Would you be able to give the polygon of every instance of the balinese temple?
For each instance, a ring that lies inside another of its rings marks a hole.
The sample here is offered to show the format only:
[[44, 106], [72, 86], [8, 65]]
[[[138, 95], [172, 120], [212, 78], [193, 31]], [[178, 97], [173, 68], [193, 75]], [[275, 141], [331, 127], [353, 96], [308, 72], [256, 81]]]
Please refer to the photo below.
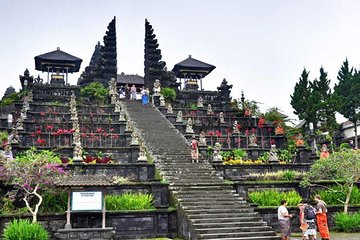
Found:
[[[35, 69], [43, 72], [47, 72], [47, 83], [54, 84], [68, 84], [68, 74], [71, 73], [78, 72], [82, 61], [83, 60], [79, 58], [60, 50], [58, 47], [57, 50], [36, 56], [35, 58]], [[51, 73], [51, 78], [48, 77]]]
[[184, 90], [199, 90], [199, 81], [200, 83], [200, 90], [203, 90], [202, 83], [202, 79], [215, 69], [216, 67], [212, 65], [198, 60], [193, 58], [190, 54], [189, 57], [186, 59], [180, 62], [175, 65], [172, 71], [174, 72], [176, 77], [180, 79], [181, 86], [183, 83], [182, 79], [183, 81], [184, 79]]

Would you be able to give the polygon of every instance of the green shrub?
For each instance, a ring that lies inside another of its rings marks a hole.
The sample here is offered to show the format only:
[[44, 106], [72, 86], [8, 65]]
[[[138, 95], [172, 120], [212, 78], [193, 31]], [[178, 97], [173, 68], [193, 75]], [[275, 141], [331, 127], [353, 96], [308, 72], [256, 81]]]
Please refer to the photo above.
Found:
[[341, 143], [339, 147], [341, 149], [351, 149], [351, 148], [349, 143]]
[[[344, 202], [346, 197], [345, 192], [341, 190], [341, 186], [333, 186], [328, 189], [321, 190], [316, 192], [316, 194], [320, 195], [322, 200], [326, 202], [329, 205], [340, 205]], [[359, 205], [360, 203], [360, 190], [356, 187], [354, 187], [351, 194], [350, 199], [350, 205]]]
[[283, 199], [287, 200], [289, 206], [297, 206], [298, 204], [301, 200], [302, 199], [300, 195], [294, 190], [287, 192], [282, 192], [275, 190], [265, 190], [263, 191], [258, 191], [250, 192], [249, 191], [248, 196], [251, 202], [259, 205], [260, 206], [279, 206], [281, 201]]
[[68, 196], [67, 192], [48, 192], [43, 195], [43, 201], [41, 206], [40, 207], [40, 212], [43, 213], [63, 213], [67, 210], [67, 206]]
[[0, 101], [0, 107], [8, 106], [15, 102], [20, 100], [20, 96], [21, 98], [22, 94], [16, 92], [14, 93], [13, 93], [9, 95], [5, 98], [1, 100]]
[[295, 180], [296, 175], [295, 171], [289, 170], [285, 170], [284, 172], [283, 170], [282, 180], [287, 181], [291, 181]]
[[152, 203], [153, 201], [153, 197], [151, 194], [137, 193], [124, 193], [126, 194], [118, 195], [107, 195], [105, 200], [106, 202], [106, 209], [109, 210], [144, 210], [155, 209], [155, 208]]
[[174, 89], [170, 88], [162, 88], [161, 91], [161, 93], [165, 99], [165, 101], [169, 102], [170, 100], [170, 102], [174, 100], [175, 100], [176, 96], [176, 93]]
[[356, 212], [358, 213], [349, 214], [341, 213], [336, 213], [335, 216], [333, 216], [335, 223], [335, 228], [337, 231], [346, 232], [360, 232], [360, 212]]
[[29, 220], [15, 220], [9, 224], [5, 229], [3, 234], [4, 240], [45, 240], [49, 239], [47, 231], [44, 228], [41, 224], [37, 223], [32, 223], [31, 224]]
[[96, 103], [100, 104], [104, 104], [108, 96], [108, 89], [105, 88], [102, 83], [97, 82], [93, 82], [88, 85], [82, 88], [81, 87], [80, 93], [81, 97], [86, 99], [89, 103], [93, 104]]

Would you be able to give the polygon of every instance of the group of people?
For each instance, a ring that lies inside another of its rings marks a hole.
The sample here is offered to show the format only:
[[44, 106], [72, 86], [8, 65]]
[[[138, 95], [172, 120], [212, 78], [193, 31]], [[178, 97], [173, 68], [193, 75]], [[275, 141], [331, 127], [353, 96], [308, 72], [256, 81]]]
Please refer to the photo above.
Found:
[[[137, 89], [135, 85], [132, 85], [130, 88], [128, 84], [126, 84], [125, 87], [120, 87], [119, 92], [120, 96], [125, 98], [127, 100], [137, 100]], [[146, 88], [142, 87], [140, 92], [141, 94], [141, 100], [143, 105], [148, 105], [149, 103], [149, 98], [150, 92], [148, 88]]]
[[[322, 240], [329, 240], [330, 238], [327, 217], [327, 211], [326, 202], [322, 201], [320, 196], [316, 195], [314, 199], [317, 203], [316, 208], [312, 207], [308, 202], [307, 199], [303, 199], [298, 206], [299, 208], [300, 228], [302, 231], [302, 240], [307, 240], [311, 239], [316, 240], [317, 238], [317, 229], [319, 232]], [[281, 204], [278, 209], [278, 220], [279, 226], [281, 233], [281, 240], [289, 240], [290, 235], [291, 231], [290, 221], [294, 214], [289, 214], [289, 213], [286, 207], [287, 205], [287, 201], [282, 199]]]

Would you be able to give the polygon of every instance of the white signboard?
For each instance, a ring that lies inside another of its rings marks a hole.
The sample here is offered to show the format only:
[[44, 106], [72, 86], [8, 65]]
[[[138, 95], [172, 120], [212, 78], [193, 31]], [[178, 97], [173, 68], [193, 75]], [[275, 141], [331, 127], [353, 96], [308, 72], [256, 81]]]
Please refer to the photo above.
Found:
[[100, 191], [83, 191], [79, 192], [72, 192], [71, 199], [71, 211], [102, 211], [103, 199], [102, 192]]

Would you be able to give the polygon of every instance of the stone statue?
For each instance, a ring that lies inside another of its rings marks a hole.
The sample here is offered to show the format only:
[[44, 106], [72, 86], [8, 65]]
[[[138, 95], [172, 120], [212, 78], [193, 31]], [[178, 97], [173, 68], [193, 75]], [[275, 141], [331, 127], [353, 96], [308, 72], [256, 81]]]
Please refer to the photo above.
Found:
[[73, 160], [76, 162], [81, 162], [82, 160], [82, 150], [81, 143], [80, 145], [77, 141], [77, 144], [76, 142], [73, 150]]
[[16, 128], [14, 128], [8, 138], [9, 142], [12, 144], [17, 144], [21, 143], [20, 136], [19, 138], [18, 132]]
[[171, 104], [170, 102], [167, 106], [167, 114], [173, 114], [173, 109]]
[[114, 112], [116, 112], [116, 113], [121, 111], [120, 101], [118, 99], [115, 103], [115, 108]]
[[18, 130], [24, 130], [23, 125], [23, 120], [21, 116], [19, 116], [21, 117], [17, 119], [16, 128]]
[[160, 99], [160, 107], [165, 107], [166, 106], [165, 99], [161, 94]]
[[268, 162], [270, 163], [274, 163], [279, 162], [278, 155], [277, 157], [277, 152], [276, 145], [271, 145], [270, 151], [269, 154]]
[[218, 142], [216, 142], [213, 149], [214, 149], [213, 156], [213, 163], [222, 163], [221, 149], [222, 147], [220, 143]]
[[181, 110], [180, 110], [177, 112], [176, 123], [182, 123], [183, 121], [183, 114]]
[[238, 124], [237, 120], [235, 120], [233, 126], [233, 133], [236, 134], [240, 134], [239, 128], [239, 124]]
[[208, 104], [207, 111], [207, 115], [212, 115], [214, 113], [212, 108], [211, 104]]
[[111, 80], [109, 82], [109, 93], [111, 96], [117, 94], [117, 91], [115, 78], [111, 78]]
[[207, 146], [206, 137], [206, 133], [203, 131], [202, 131], [199, 136], [199, 146]]
[[188, 119], [186, 127], [186, 133], [194, 133], [193, 127], [193, 123], [191, 117], [189, 118]]
[[111, 104], [115, 104], [116, 102], [116, 96], [117, 95], [113, 94], [111, 96]]
[[220, 124], [224, 124], [225, 123], [224, 116], [223, 112], [220, 112], [219, 115]]
[[255, 134], [256, 133], [251, 133], [249, 136], [249, 147], [256, 147], [258, 146], [256, 142], [257, 138]]
[[202, 97], [203, 96], [200, 96], [197, 101], [197, 107], [200, 108], [204, 107], [203, 102], [204, 104], [204, 101]]
[[132, 138], [131, 141], [130, 145], [139, 145], [138, 135], [137, 135], [136, 131], [133, 131], [131, 135]]
[[11, 145], [8, 141], [4, 141], [2, 145], [2, 146], [4, 150], [2, 151], [1, 152], [2, 157], [6, 159], [7, 160], [13, 160], [13, 155]]
[[160, 95], [161, 89], [161, 84], [159, 79], [156, 79], [154, 83], [153, 92], [154, 95], [156, 96]]
[[137, 160], [139, 162], [147, 162], [147, 158], [145, 154], [145, 148], [141, 143], [139, 150], [139, 156]]
[[119, 118], [119, 122], [123, 122], [126, 121], [125, 117], [125, 113], [123, 108], [121, 108], [120, 111]]
[[21, 111], [20, 115], [23, 120], [27, 119], [27, 112], [25, 108], [22, 108]]
[[31, 89], [30, 92], [28, 94], [28, 100], [29, 102], [33, 102], [33, 93]]

